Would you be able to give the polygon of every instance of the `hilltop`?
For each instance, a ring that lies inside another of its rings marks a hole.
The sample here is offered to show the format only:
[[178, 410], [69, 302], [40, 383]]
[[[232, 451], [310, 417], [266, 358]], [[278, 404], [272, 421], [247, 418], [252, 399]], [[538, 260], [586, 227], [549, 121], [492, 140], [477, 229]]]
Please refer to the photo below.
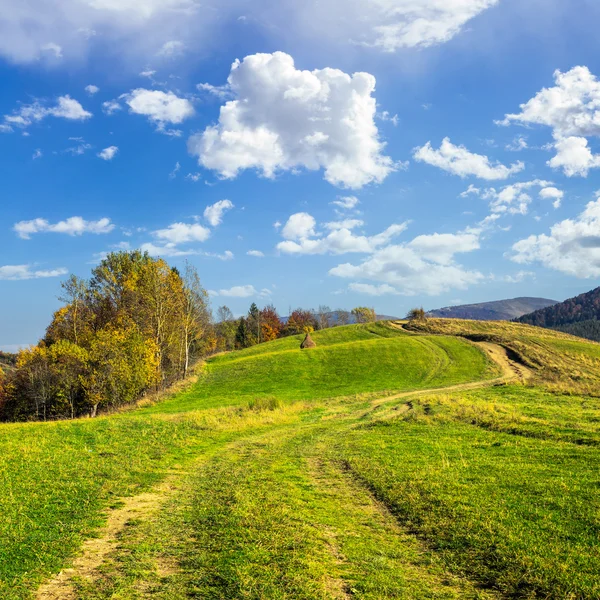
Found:
[[557, 301], [542, 298], [520, 297], [518, 298], [455, 306], [447, 307], [430, 311], [426, 314], [430, 317], [437, 318], [452, 318], [489, 321], [500, 320], [511, 320], [536, 310], [557, 304]]
[[538, 310], [520, 317], [517, 321], [541, 327], [550, 328], [593, 340], [600, 341], [600, 287], [549, 307]]

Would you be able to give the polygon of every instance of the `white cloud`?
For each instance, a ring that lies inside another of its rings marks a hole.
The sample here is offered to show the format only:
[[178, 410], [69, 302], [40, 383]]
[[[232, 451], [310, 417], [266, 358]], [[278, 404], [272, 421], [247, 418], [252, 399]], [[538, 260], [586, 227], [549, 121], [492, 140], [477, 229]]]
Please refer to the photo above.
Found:
[[96, 93], [100, 91], [100, 88], [95, 85], [90, 84], [85, 87], [85, 91], [91, 96], [95, 95]]
[[112, 101], [107, 101], [103, 102], [102, 107], [103, 110], [106, 114], [111, 115], [120, 110], [122, 110], [122, 106], [115, 100], [110, 100]]
[[465, 192], [461, 193], [461, 197], [466, 197], [471, 194], [476, 195], [481, 198], [489, 201], [489, 205], [493, 214], [519, 214], [524, 215], [528, 213], [530, 203], [532, 202], [532, 198], [526, 190], [536, 187], [541, 188], [540, 192], [540, 196], [544, 198], [550, 197], [549, 194], [556, 193], [545, 190], [558, 190], [552, 187], [552, 182], [543, 180], [533, 180], [528, 182], [522, 182], [508, 185], [503, 187], [498, 190], [495, 188], [487, 188], [481, 189], [471, 185]]
[[209, 83], [201, 83], [196, 86], [199, 91], [207, 92], [212, 95], [222, 100], [227, 100], [233, 98], [234, 96], [228, 84], [221, 86], [215, 86]]
[[209, 238], [211, 233], [209, 229], [199, 224], [174, 223], [166, 228], [152, 232], [154, 236], [159, 239], [174, 244], [178, 244], [194, 242], [204, 242]]
[[176, 40], [171, 40], [164, 43], [161, 48], [157, 53], [158, 56], [166, 57], [169, 58], [181, 55], [183, 52], [185, 46], [182, 41]]
[[181, 167], [180, 163], [177, 161], [173, 169], [169, 174], [169, 179], [174, 179], [177, 177], [177, 173], [180, 171]]
[[282, 236], [288, 240], [297, 240], [315, 235], [316, 220], [310, 214], [302, 212], [291, 215], [285, 225], [282, 231]]
[[547, 187], [539, 191], [539, 196], [544, 199], [549, 199], [554, 200], [553, 204], [554, 208], [559, 208], [561, 204], [562, 200], [564, 196], [564, 191], [560, 190], [555, 187]]
[[466, 23], [488, 8], [496, 4], [499, 0], [445, 0], [441, 2], [434, 0], [376, 0], [373, 4], [373, 17], [380, 19], [380, 24], [374, 26], [375, 39], [364, 43], [377, 47], [387, 52], [392, 52], [401, 48], [420, 47], [427, 47], [448, 41], [458, 34]]
[[206, 207], [204, 211], [204, 217], [209, 224], [214, 227], [218, 226], [222, 222], [223, 214], [227, 211], [233, 209], [234, 207], [233, 203], [229, 199], [219, 201], [212, 205]]
[[554, 146], [558, 153], [547, 164], [553, 168], [557, 169], [562, 168], [564, 173], [569, 177], [577, 175], [583, 177], [587, 177], [589, 170], [600, 167], [600, 155], [594, 155], [588, 145], [588, 140], [583, 137], [573, 136], [556, 140]]
[[564, 74], [558, 70], [554, 72], [555, 86], [550, 88], [544, 88], [526, 103], [520, 106], [521, 112], [517, 114], [508, 114], [498, 124], [506, 126], [514, 122], [527, 125], [534, 124], [544, 125], [552, 128], [553, 134], [557, 137], [581, 136], [586, 137], [600, 135], [600, 83], [586, 66], [577, 66]]
[[554, 168], [562, 168], [567, 176], [587, 176], [590, 169], [600, 167], [600, 155], [593, 155], [586, 138], [600, 135], [600, 81], [584, 66], [576, 66], [564, 74], [558, 70], [554, 73], [555, 86], [543, 89], [527, 102], [520, 106], [522, 112], [508, 115], [496, 124], [507, 126], [513, 123], [525, 125], [543, 125], [551, 128], [557, 155], [547, 163]]
[[140, 246], [140, 250], [143, 252], [147, 252], [151, 257], [179, 257], [197, 254], [197, 252], [192, 250], [183, 250], [177, 247], [176, 243], [166, 243], [162, 245], [156, 245], [150, 242], [151, 243], [145, 243]]
[[479, 248], [479, 237], [477, 233], [463, 232], [455, 234], [442, 234], [422, 235], [405, 244], [388, 245], [376, 251], [359, 265], [349, 263], [341, 264], [328, 271], [333, 276], [358, 280], [350, 284], [353, 290], [372, 295], [397, 294], [410, 296], [418, 294], [435, 295], [454, 289], [466, 289], [469, 285], [480, 282], [485, 277], [479, 272], [466, 269], [455, 261], [455, 254], [471, 252]]
[[62, 151], [64, 153], [70, 154], [74, 156], [79, 156], [85, 154], [86, 151], [92, 148], [91, 144], [84, 141], [83, 138], [69, 138], [69, 140], [79, 142], [76, 146], [69, 147]]
[[188, 100], [184, 98], [180, 98], [172, 92], [165, 92], [158, 90], [149, 90], [142, 88], [138, 88], [122, 96], [129, 107], [132, 113], [138, 114], [146, 116], [157, 125], [157, 130], [163, 133], [174, 135], [180, 135], [179, 130], [170, 130], [166, 129], [166, 124], [180, 124], [186, 119], [194, 115], [194, 109], [192, 103]]
[[216, 171], [224, 178], [234, 178], [245, 169], [257, 169], [263, 176], [271, 178], [279, 172], [305, 168], [309, 170], [324, 169], [326, 180], [331, 184], [349, 188], [359, 188], [370, 183], [383, 181], [396, 167], [391, 159], [383, 154], [384, 145], [380, 140], [375, 122], [376, 102], [374, 96], [375, 78], [367, 73], [356, 73], [351, 76], [337, 69], [303, 71], [296, 69], [292, 57], [282, 52], [271, 54], [255, 54], [234, 63], [227, 83], [236, 98], [221, 107], [218, 123], [191, 137], [188, 146], [191, 153], [199, 156], [199, 164]]
[[7, 265], [5, 266], [0, 266], [0, 280], [24, 280], [44, 278], [48, 278], [66, 275], [69, 271], [65, 268], [61, 268], [49, 270], [36, 270], [30, 265]]
[[329, 230], [333, 230], [346, 229], [351, 230], [364, 225], [364, 221], [357, 219], [344, 219], [344, 220], [325, 223], [323, 226]]
[[111, 146], [102, 150], [97, 156], [102, 159], [106, 161], [108, 161], [112, 160], [117, 153], [118, 151], [118, 147], [116, 146]]
[[574, 219], [568, 219], [555, 224], [550, 230], [550, 234], [532, 235], [514, 244], [512, 248], [514, 252], [510, 259], [520, 264], [540, 263], [546, 267], [571, 275], [582, 278], [600, 277], [600, 195], [597, 199], [587, 204], [584, 211]]
[[259, 295], [259, 293], [253, 285], [243, 285], [241, 286], [234, 286], [228, 289], [221, 289], [218, 291], [209, 291], [210, 295], [215, 296], [245, 298], [251, 297]]
[[354, 196], [346, 196], [344, 197], [339, 197], [331, 203], [331, 204], [336, 206], [344, 210], [351, 210], [355, 208], [360, 202], [358, 198]]
[[40, 50], [43, 52], [48, 52], [53, 53], [55, 58], [59, 59], [63, 58], [63, 54], [61, 46], [52, 42], [45, 44], [41, 46]]
[[528, 148], [527, 139], [523, 136], [516, 136], [510, 144], [506, 145], [506, 149], [510, 151], [517, 152], [521, 151]]
[[258, 250], [250, 250], [245, 253], [249, 256], [257, 257], [261, 258], [265, 256], [263, 252]]
[[321, 235], [316, 230], [316, 220], [307, 213], [296, 213], [290, 217], [282, 231], [282, 237], [286, 240], [277, 244], [277, 249], [285, 254], [302, 255], [327, 254], [341, 254], [353, 252], [364, 253], [370, 253], [389, 242], [392, 238], [405, 230], [408, 224], [393, 224], [380, 234], [369, 236], [356, 236], [350, 229], [363, 222], [352, 220], [345, 224], [353, 227], [344, 227], [342, 223], [329, 223], [324, 226], [331, 231], [326, 235]]
[[398, 295], [399, 293], [395, 288], [387, 284], [382, 284], [378, 285], [359, 283], [352, 283], [347, 287], [351, 290], [360, 293], [372, 296], [393, 295]]
[[32, 159], [35, 160], [41, 158], [43, 155], [41, 149], [36, 149], [34, 152], [33, 156], [32, 154]]
[[39, 102], [28, 105], [22, 105], [10, 115], [4, 115], [4, 125], [10, 128], [15, 125], [21, 127], [27, 127], [36, 122], [39, 122], [49, 116], [77, 121], [83, 121], [93, 116], [92, 113], [85, 110], [79, 102], [73, 99], [68, 95], [58, 97], [57, 102], [54, 106], [49, 107]]
[[38, 233], [60, 233], [75, 236], [79, 236], [85, 233], [98, 234], [108, 234], [115, 228], [114, 224], [107, 218], [103, 218], [96, 221], [87, 221], [81, 217], [75, 216], [54, 224], [49, 223], [46, 219], [39, 218], [32, 220], [19, 222], [14, 225], [13, 229], [21, 239], [30, 239], [31, 236]]
[[3, 34], [0, 38], [0, 55], [12, 62], [33, 63], [49, 50], [71, 60], [81, 60], [93, 48], [113, 50], [125, 65], [133, 64], [162, 48], [161, 53], [171, 55], [178, 42], [196, 51], [217, 45], [229, 32], [225, 28], [238, 18], [261, 23], [268, 19], [268, 25], [260, 30], [273, 46], [282, 41], [326, 48], [330, 45], [367, 45], [389, 53], [403, 48], [426, 47], [446, 42], [454, 37], [477, 15], [496, 4], [498, 0], [352, 0], [345, 0], [341, 19], [339, 0], [301, 1], [293, 0], [256, 0], [251, 3], [240, 0], [221, 0], [216, 8], [207, 7], [197, 0], [30, 0], [6, 0], [2, 6]]
[[520, 161], [508, 167], [498, 162], [492, 164], [487, 156], [472, 153], [464, 146], [457, 146], [451, 143], [450, 138], [444, 138], [439, 149], [435, 150], [429, 141], [422, 147], [416, 148], [413, 155], [416, 160], [432, 165], [458, 176], [463, 177], [473, 176], [487, 180], [503, 180], [524, 169], [524, 164]]

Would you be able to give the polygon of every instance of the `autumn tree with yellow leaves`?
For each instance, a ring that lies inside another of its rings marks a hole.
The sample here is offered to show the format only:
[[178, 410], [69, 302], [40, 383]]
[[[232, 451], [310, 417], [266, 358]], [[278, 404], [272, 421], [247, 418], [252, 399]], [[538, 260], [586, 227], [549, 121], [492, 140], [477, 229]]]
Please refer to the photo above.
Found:
[[88, 282], [73, 275], [62, 284], [64, 305], [55, 313], [44, 338], [38, 345], [21, 351], [7, 384], [3, 375], [0, 381], [0, 417], [10, 420], [72, 418], [84, 415], [95, 416], [99, 410], [121, 406], [137, 399], [149, 389], [156, 389], [186, 375], [194, 358], [214, 351], [217, 345], [212, 326], [208, 297], [194, 268], [187, 264], [183, 274], [166, 263], [139, 251], [110, 253], [93, 271]]

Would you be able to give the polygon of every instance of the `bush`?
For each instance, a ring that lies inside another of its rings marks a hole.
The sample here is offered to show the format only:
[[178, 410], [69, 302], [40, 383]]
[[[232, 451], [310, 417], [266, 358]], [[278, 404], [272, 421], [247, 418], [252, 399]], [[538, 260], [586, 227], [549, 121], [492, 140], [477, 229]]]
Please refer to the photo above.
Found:
[[413, 321], [425, 321], [427, 318], [426, 314], [423, 308], [422, 307], [418, 308], [414, 308], [409, 311], [407, 315], [407, 319]]

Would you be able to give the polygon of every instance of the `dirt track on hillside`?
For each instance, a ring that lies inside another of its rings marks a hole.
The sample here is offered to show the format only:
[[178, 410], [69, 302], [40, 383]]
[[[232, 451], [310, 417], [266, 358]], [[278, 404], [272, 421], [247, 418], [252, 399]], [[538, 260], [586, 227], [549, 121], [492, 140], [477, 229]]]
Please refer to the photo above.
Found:
[[[158, 511], [172, 492], [176, 489], [175, 482], [180, 473], [169, 477], [156, 487], [153, 491], [122, 499], [124, 506], [109, 512], [106, 524], [98, 533], [98, 537], [87, 540], [83, 545], [81, 555], [73, 561], [73, 567], [65, 569], [38, 589], [35, 600], [78, 600], [74, 585], [74, 580], [80, 578], [84, 580], [93, 581], [98, 569], [113, 551], [117, 549], [119, 541], [119, 535], [131, 520], [147, 518]], [[512, 360], [503, 346], [489, 342], [470, 342], [478, 347], [500, 368], [502, 375], [493, 379], [442, 387], [403, 392], [375, 400], [371, 404], [371, 410], [394, 400], [428, 394], [475, 390], [501, 384], [527, 380], [532, 374], [528, 368]]]

